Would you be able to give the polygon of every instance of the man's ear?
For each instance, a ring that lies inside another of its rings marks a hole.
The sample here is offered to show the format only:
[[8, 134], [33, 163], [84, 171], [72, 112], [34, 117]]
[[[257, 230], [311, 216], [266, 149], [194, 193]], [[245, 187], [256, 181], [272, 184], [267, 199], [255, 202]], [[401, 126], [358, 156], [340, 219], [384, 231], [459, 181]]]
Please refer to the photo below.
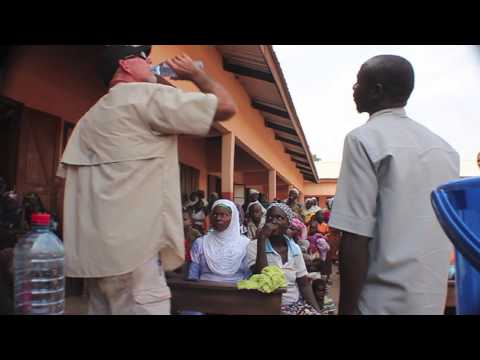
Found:
[[383, 84], [379, 83], [376, 83], [374, 87], [371, 91], [372, 98], [379, 99], [383, 98], [384, 94], [384, 89]]
[[118, 63], [119, 67], [125, 72], [129, 74], [131, 74], [130, 65], [129, 67], [129, 62], [124, 59], [120, 59]]

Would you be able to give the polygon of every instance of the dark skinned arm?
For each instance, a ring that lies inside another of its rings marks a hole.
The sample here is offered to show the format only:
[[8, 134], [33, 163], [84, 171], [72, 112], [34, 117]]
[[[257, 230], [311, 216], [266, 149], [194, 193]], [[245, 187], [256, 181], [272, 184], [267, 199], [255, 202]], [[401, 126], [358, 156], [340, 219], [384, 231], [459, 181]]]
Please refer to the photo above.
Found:
[[263, 269], [264, 268], [268, 266], [268, 263], [265, 250], [265, 244], [266, 238], [261, 236], [257, 239], [257, 253], [256, 262], [251, 268], [253, 274], [260, 274]]
[[306, 302], [312, 306], [319, 312], [321, 311], [320, 307], [317, 301], [313, 292], [312, 286], [310, 282], [307, 277], [308, 276], [302, 276], [304, 277], [297, 278], [296, 281], [301, 295]]
[[347, 232], [343, 232], [343, 236], [340, 245], [339, 259], [340, 265], [340, 290], [339, 315], [351, 315], [358, 314], [357, 306], [359, 298], [367, 273], [369, 260], [368, 249], [368, 245], [370, 238], [356, 234]]
[[251, 268], [253, 274], [259, 274], [264, 268], [268, 266], [267, 255], [266, 257], [265, 246], [266, 241], [272, 233], [276, 228], [276, 226], [270, 223], [266, 223], [260, 231], [257, 231], [257, 250], [256, 263]]

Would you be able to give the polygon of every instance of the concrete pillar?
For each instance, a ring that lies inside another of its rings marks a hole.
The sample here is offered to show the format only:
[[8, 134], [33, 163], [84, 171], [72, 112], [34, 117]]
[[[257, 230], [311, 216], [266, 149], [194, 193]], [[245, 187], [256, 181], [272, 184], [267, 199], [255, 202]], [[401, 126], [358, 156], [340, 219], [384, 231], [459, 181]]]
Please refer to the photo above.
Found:
[[276, 174], [276, 170], [273, 169], [268, 171], [268, 201], [272, 203], [277, 196], [277, 189]]
[[229, 133], [222, 135], [221, 172], [221, 194], [222, 198], [232, 200], [233, 202], [234, 184], [234, 165], [235, 143], [235, 137], [233, 133]]

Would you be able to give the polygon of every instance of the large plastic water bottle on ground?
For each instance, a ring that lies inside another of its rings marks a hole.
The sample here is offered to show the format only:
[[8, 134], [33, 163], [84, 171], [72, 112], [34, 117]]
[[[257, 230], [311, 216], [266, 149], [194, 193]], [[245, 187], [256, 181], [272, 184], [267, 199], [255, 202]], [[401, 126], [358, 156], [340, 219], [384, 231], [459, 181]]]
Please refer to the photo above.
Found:
[[16, 314], [33, 315], [51, 315], [64, 313], [65, 282], [64, 275], [64, 248], [62, 243], [50, 228], [50, 214], [34, 213], [32, 217], [32, 231], [18, 241], [14, 254], [15, 288], [15, 310]]

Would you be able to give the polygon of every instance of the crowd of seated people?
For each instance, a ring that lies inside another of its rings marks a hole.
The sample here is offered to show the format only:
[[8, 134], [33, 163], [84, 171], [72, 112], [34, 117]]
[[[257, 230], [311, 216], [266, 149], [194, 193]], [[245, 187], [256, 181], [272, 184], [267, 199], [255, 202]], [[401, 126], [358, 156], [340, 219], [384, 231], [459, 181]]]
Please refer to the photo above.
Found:
[[270, 204], [264, 201], [264, 195], [252, 188], [243, 206], [226, 199], [219, 199], [218, 194], [212, 193], [206, 202], [204, 191], [194, 191], [183, 205], [183, 216], [185, 236], [186, 263], [182, 271], [186, 279], [193, 281], [209, 281], [234, 284], [255, 274], [259, 274], [265, 266], [276, 265], [282, 270], [287, 281], [287, 290], [282, 296], [281, 313], [291, 315], [328, 315], [336, 313], [336, 308], [328, 294], [332, 264], [338, 250], [338, 245], [328, 226], [329, 209], [321, 209], [316, 198], [306, 199], [304, 206], [297, 201], [298, 192], [284, 201], [276, 200]]

